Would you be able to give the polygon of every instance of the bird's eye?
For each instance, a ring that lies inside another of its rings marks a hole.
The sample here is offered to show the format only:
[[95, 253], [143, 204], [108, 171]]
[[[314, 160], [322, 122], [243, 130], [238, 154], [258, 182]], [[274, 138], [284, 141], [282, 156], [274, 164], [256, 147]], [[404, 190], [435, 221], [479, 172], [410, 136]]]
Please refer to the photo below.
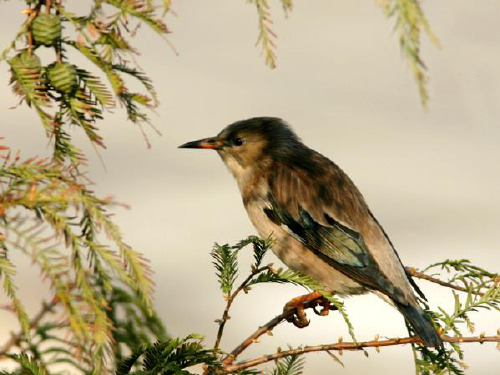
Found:
[[240, 146], [243, 145], [244, 141], [242, 138], [236, 138], [233, 140], [233, 144], [236, 146]]

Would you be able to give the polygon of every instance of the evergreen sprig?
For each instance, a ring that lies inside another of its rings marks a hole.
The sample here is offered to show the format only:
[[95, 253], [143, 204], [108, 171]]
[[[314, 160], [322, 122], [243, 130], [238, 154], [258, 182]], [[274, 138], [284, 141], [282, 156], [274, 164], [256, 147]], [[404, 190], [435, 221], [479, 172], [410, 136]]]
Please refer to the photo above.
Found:
[[20, 364], [22, 374], [31, 375], [47, 375], [47, 371], [42, 363], [34, 358], [27, 355], [23, 353], [19, 354], [15, 354], [11, 356], [12, 359]]
[[[343, 302], [338, 299], [329, 292], [321, 285], [314, 281], [309, 277], [304, 275], [300, 272], [289, 269], [284, 270], [282, 269], [275, 270], [270, 263], [265, 266], [261, 266], [264, 257], [267, 251], [275, 242], [272, 237], [265, 239], [265, 240], [255, 236], [250, 236], [233, 246], [227, 245], [222, 246], [215, 244], [212, 254], [215, 260], [214, 264], [219, 282], [223, 291], [226, 302], [226, 306], [221, 319], [215, 320], [219, 325], [216, 341], [214, 347], [218, 350], [223, 333], [225, 325], [229, 318], [229, 310], [233, 302], [241, 290], [248, 293], [253, 285], [270, 282], [283, 284], [288, 283], [301, 286], [307, 289], [321, 293], [341, 314], [349, 330], [351, 336], [355, 341], [354, 329], [345, 310]], [[251, 244], [253, 245], [253, 253], [255, 262], [250, 266], [250, 274], [244, 278], [240, 285], [233, 291], [238, 276], [237, 269], [239, 251]]]
[[[441, 334], [453, 334], [454, 336], [442, 336], [446, 343], [444, 347], [430, 348], [415, 344], [416, 340], [411, 337], [405, 340], [393, 339], [381, 342], [380, 346], [401, 344], [405, 342], [411, 343], [414, 354], [417, 374], [432, 374], [436, 373], [462, 375], [466, 367], [463, 350], [460, 344], [463, 335], [461, 325], [465, 324], [471, 333], [474, 326], [469, 314], [480, 309], [499, 310], [499, 300], [500, 292], [498, 275], [471, 264], [468, 260], [449, 260], [428, 266], [424, 273], [414, 271], [416, 276], [450, 288], [455, 298], [455, 304], [451, 313], [442, 306], [433, 311], [422, 301], [427, 313], [440, 329]], [[234, 246], [224, 245], [225, 251], [232, 256], [230, 264], [235, 264], [240, 250], [253, 243], [254, 261], [250, 268], [250, 273], [230, 295], [222, 319], [218, 320], [219, 328], [216, 344], [217, 349], [221, 340], [224, 325], [229, 317], [229, 308], [241, 289], [248, 293], [253, 285], [265, 283], [289, 283], [302, 286], [311, 291], [318, 291], [339, 310], [347, 324], [354, 342], [322, 345], [293, 349], [253, 360], [248, 360], [233, 364], [234, 358], [264, 334], [286, 319], [286, 311], [262, 326], [222, 360], [228, 373], [256, 373], [255, 365], [266, 362], [264, 358], [286, 360], [282, 362], [278, 361], [277, 366], [271, 373], [275, 374], [288, 373], [283, 371], [291, 370], [295, 360], [305, 353], [312, 351], [326, 351], [337, 350], [342, 354], [342, 347], [352, 350], [362, 350], [367, 355], [366, 347], [378, 346], [378, 337], [372, 342], [358, 342], [354, 336], [354, 331], [342, 302], [326, 291], [324, 287], [301, 273], [287, 269], [274, 269], [272, 265], [262, 266], [264, 256], [273, 243], [271, 238], [264, 240], [251, 235]], [[455, 290], [459, 290], [457, 284], [465, 285], [464, 293], [465, 299], [460, 298]], [[467, 342], [481, 342], [482, 333], [478, 338], [467, 338]], [[439, 280], [434, 277], [437, 268], [441, 271]], [[302, 372], [302, 363], [295, 368], [298, 374]], [[410, 334], [414, 335], [412, 328], [408, 326]], [[495, 341], [490, 335], [486, 340]], [[234, 278], [231, 285], [237, 283]]]
[[[14, 276], [15, 268], [8, 256], [16, 250], [27, 256], [40, 270], [55, 294], [55, 303], [68, 335], [58, 353], [63, 353], [63, 349], [79, 353], [75, 361], [65, 358], [66, 362], [75, 362], [97, 373], [103, 372], [114, 350], [114, 321], [108, 313], [114, 309], [112, 299], [108, 298], [115, 288], [113, 280], [117, 280], [132, 291], [136, 298], [128, 301], [128, 309], [140, 308], [142, 317], [152, 314], [150, 295], [152, 291], [149, 266], [138, 252], [125, 243], [118, 228], [111, 220], [107, 210], [117, 203], [109, 198], [98, 198], [87, 187], [88, 182], [74, 164], [63, 168], [57, 163], [46, 159], [32, 158], [23, 160], [19, 155], [13, 156], [4, 149], [3, 162], [0, 168], [0, 235], [1, 242], [0, 265], [0, 278], [24, 333], [17, 344], [23, 340], [28, 344], [32, 335], [30, 322], [21, 302], [17, 296]], [[144, 325], [136, 329], [145, 331]]]
[[226, 244], [221, 246], [222, 245], [215, 244], [211, 253], [213, 260], [214, 267], [215, 267], [220, 287], [225, 296], [229, 296], [233, 289], [238, 273], [238, 264], [237, 257], [239, 249], [230, 246]]
[[[104, 369], [99, 370], [93, 366], [94, 359], [92, 357], [99, 354], [90, 349], [75, 355], [81, 348], [82, 344], [67, 334], [67, 322], [60, 320], [61, 310], [57, 297], [49, 303], [44, 303], [42, 309], [31, 322], [32, 331], [29, 340], [18, 334], [16, 338], [16, 346], [27, 356], [38, 359], [35, 364], [41, 364], [43, 369], [52, 374], [56, 374], [53, 365], [64, 365], [65, 370], [70, 368], [78, 373], [89, 373], [89, 369], [93, 369], [94, 373], [108, 373], [121, 361], [140, 348], [153, 342], [160, 340], [164, 341], [168, 339], [162, 322], [156, 314], [150, 312], [142, 299], [135, 291], [124, 285], [113, 285], [112, 289], [108, 291], [96, 286], [105, 297], [108, 302], [108, 307], [105, 311], [112, 326], [112, 356]], [[1, 351], [0, 356], [8, 356], [22, 367], [24, 358]]]
[[15, 284], [14, 279], [16, 272], [14, 264], [7, 258], [7, 250], [4, 243], [5, 241], [4, 233], [0, 234], [1, 238], [2, 250], [0, 256], [0, 280], [2, 280], [2, 285], [4, 290], [12, 305], [12, 308], [17, 317], [24, 335], [28, 336], [30, 328], [28, 316], [24, 307], [24, 305], [17, 295], [18, 288]]
[[422, 105], [427, 108], [429, 99], [428, 86], [428, 77], [427, 68], [421, 56], [421, 35], [423, 31], [435, 45], [439, 47], [439, 40], [431, 29], [428, 21], [421, 6], [421, 0], [380, 0], [378, 2], [387, 17], [396, 19], [395, 28], [401, 51], [409, 66], [417, 85]]
[[286, 15], [291, 11], [293, 10], [293, 0], [281, 0], [283, 11], [284, 11]]
[[117, 368], [116, 375], [137, 374], [135, 375], [190, 374], [192, 373], [186, 369], [192, 366], [199, 364], [204, 364], [213, 368], [221, 367], [217, 364], [214, 352], [211, 350], [204, 349], [202, 342], [203, 336], [193, 334], [184, 338], [172, 339], [162, 342], [158, 342], [153, 345], [144, 345], [129, 357], [120, 363]]
[[261, 49], [264, 56], [265, 64], [271, 68], [276, 68], [276, 44], [275, 40], [277, 36], [271, 28], [272, 23], [271, 15], [269, 11], [269, 5], [267, 0], [250, 0], [255, 6], [257, 11], [258, 19], [259, 34], [257, 40], [257, 44], [261, 45]]
[[[82, 171], [86, 165], [85, 155], [73, 142], [70, 126], [79, 127], [94, 146], [105, 147], [97, 125], [107, 111], [115, 107], [118, 101], [125, 108], [129, 119], [138, 125], [148, 121], [146, 110], [158, 105], [157, 96], [151, 81], [135, 63], [132, 38], [138, 25], [144, 24], [163, 36], [168, 32], [158, 5], [168, 11], [171, 2], [146, 0], [94, 1], [88, 14], [77, 15], [67, 9], [69, 2], [56, 0], [26, 0], [26, 20], [0, 58], [10, 65], [12, 90], [20, 97], [20, 102], [34, 108], [54, 146], [51, 159], [33, 158], [23, 160], [19, 155], [3, 154], [0, 174], [0, 280], [9, 300], [8, 310], [16, 314], [22, 329], [0, 349], [0, 356], [9, 356], [23, 368], [39, 363], [49, 373], [57, 363], [64, 363], [84, 373], [107, 373], [117, 361], [153, 339], [166, 340], [165, 328], [151, 307], [152, 280], [150, 268], [143, 256], [126, 244], [118, 227], [111, 219], [109, 209], [117, 204], [110, 198], [98, 198], [88, 187], [90, 183]], [[53, 306], [31, 320], [18, 296], [15, 280], [16, 266], [9, 257], [15, 251], [25, 254], [38, 267], [54, 293]], [[72, 64], [70, 49], [78, 51], [93, 64], [97, 73]], [[130, 89], [125, 76], [137, 79], [145, 92], [135, 92]], [[53, 52], [53, 60], [47, 64], [42, 63], [38, 56], [43, 49]], [[30, 362], [30, 357], [16, 357], [11, 354], [19, 349], [32, 354], [36, 362]], [[6, 151], [6, 147], [0, 145], [0, 151]]]
[[113, 322], [114, 329], [112, 331], [114, 342], [119, 344], [114, 346], [114, 353], [115, 361], [119, 362], [125, 359], [129, 354], [138, 348], [156, 341], [166, 341], [168, 338], [165, 327], [160, 317], [145, 304], [143, 298], [136, 292], [125, 285], [115, 285], [111, 291], [107, 292], [106, 298], [109, 303], [109, 307], [106, 311], [109, 319]]
[[[439, 325], [442, 332], [448, 335], [463, 336], [463, 325], [468, 333], [474, 333], [475, 325], [470, 315], [477, 312], [481, 309], [486, 310], [495, 310], [500, 311], [500, 279], [499, 275], [472, 264], [469, 260], [463, 259], [459, 260], [448, 260], [432, 264], [424, 269], [424, 273], [437, 277], [451, 286], [459, 286], [464, 290], [457, 292], [455, 288], [451, 290], [454, 303], [450, 312], [444, 307], [438, 306], [437, 310], [432, 311], [427, 307], [427, 314]], [[464, 360], [463, 348], [457, 343], [451, 342], [446, 350], [433, 350], [423, 347], [413, 345], [417, 373], [425, 375], [434, 373], [463, 374], [467, 366]]]
[[[440, 44], [437, 36], [433, 33], [428, 20], [422, 8], [420, 0], [376, 0], [387, 18], [395, 18], [395, 25], [394, 29], [398, 39], [400, 49], [409, 67], [417, 86], [421, 102], [424, 108], [427, 109], [429, 100], [429, 95], [428, 82], [429, 78], [426, 66], [421, 55], [421, 43], [422, 33], [426, 34], [434, 45], [439, 46]], [[261, 51], [264, 56], [265, 64], [271, 68], [276, 68], [277, 64], [277, 59], [276, 52], [277, 46], [276, 42], [277, 36], [271, 27], [273, 23], [268, 0], [248, 0], [248, 2], [253, 4], [256, 8], [258, 17], [258, 25], [259, 33], [256, 44], [261, 47]], [[286, 16], [293, 10], [293, 0], [279, 0]]]
[[[100, 135], [96, 124], [103, 119], [103, 111], [116, 107], [117, 100], [125, 109], [129, 120], [142, 127], [142, 123], [149, 123], [147, 110], [158, 105], [156, 92], [149, 78], [136, 65], [133, 56], [139, 53], [131, 44], [136, 25], [144, 24], [163, 37], [167, 34], [168, 30], [163, 18], [170, 7], [170, 2], [147, 0], [106, 0], [94, 2], [88, 14], [77, 15], [67, 9], [68, 1], [27, 1], [27, 18], [12, 42], [3, 52], [0, 58], [10, 64], [12, 90], [25, 102], [36, 110], [48, 135], [54, 143], [53, 158], [60, 162], [80, 163], [85, 160], [81, 151], [73, 145], [70, 134], [67, 129], [70, 125], [75, 125], [83, 130], [94, 146], [104, 147], [104, 141]], [[111, 88], [96, 74], [73, 64], [66, 53], [66, 49], [73, 49], [79, 52], [104, 74]], [[144, 93], [132, 91], [122, 74], [136, 78], [145, 89]], [[53, 62], [43, 65], [37, 55], [41, 49], [52, 49], [54, 54]]]
[[299, 375], [303, 373], [305, 362], [305, 357], [298, 355], [292, 355], [277, 361], [275, 367], [269, 374], [272, 375]]

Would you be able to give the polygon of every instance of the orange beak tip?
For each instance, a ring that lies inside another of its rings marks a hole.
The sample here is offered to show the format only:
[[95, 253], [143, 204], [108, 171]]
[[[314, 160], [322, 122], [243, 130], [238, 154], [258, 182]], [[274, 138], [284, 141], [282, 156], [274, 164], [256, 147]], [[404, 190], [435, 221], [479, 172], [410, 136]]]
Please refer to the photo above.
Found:
[[188, 142], [177, 147], [179, 148], [183, 148], [204, 149], [218, 149], [219, 145], [216, 141], [215, 138], [205, 138], [207, 139], [203, 139], [195, 141]]

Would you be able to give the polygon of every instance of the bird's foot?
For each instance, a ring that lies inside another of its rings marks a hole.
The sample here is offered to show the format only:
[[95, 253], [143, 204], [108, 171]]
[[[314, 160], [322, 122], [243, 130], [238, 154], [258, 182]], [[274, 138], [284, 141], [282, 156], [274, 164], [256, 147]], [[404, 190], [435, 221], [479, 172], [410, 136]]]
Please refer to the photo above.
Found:
[[[287, 317], [287, 321], [292, 323], [299, 328], [303, 328], [309, 325], [309, 321], [304, 310], [311, 307], [315, 313], [322, 316], [327, 316], [330, 310], [334, 310], [337, 308], [329, 302], [327, 299], [317, 292], [312, 293], [294, 298], [287, 303], [284, 308], [284, 312], [293, 311], [293, 314]], [[317, 311], [316, 308], [318, 305], [322, 307], [321, 311]]]

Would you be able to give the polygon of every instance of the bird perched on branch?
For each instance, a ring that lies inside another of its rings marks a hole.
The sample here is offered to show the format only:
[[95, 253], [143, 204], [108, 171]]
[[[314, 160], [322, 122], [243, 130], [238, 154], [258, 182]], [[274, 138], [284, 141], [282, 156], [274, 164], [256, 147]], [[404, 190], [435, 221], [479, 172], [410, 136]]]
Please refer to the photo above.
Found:
[[[221, 131], [217, 136], [186, 143], [179, 148], [215, 149], [237, 181], [247, 213], [261, 237], [273, 236], [277, 241], [272, 250], [288, 267], [302, 272], [321, 284], [330, 292], [343, 296], [374, 292], [399, 310], [426, 346], [441, 346], [442, 342], [429, 318], [419, 305], [413, 290], [421, 292], [405, 271], [404, 267], [389, 238], [368, 207], [362, 195], [348, 176], [332, 161], [304, 145], [290, 127], [281, 118], [259, 117], [233, 123]], [[296, 304], [318, 297], [318, 292], [292, 300]]]

